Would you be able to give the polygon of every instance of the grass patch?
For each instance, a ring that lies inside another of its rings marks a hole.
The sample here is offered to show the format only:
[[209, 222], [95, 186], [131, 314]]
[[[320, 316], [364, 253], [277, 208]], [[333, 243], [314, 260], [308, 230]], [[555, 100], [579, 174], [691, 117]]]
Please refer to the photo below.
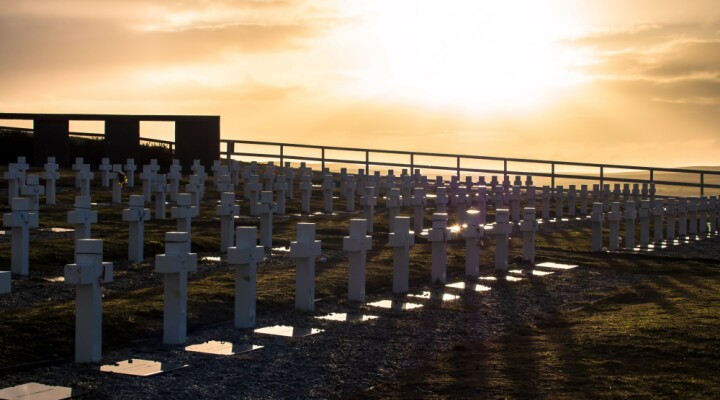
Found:
[[454, 344], [452, 351], [427, 358], [422, 368], [406, 372], [396, 380], [364, 392], [355, 398], [498, 398], [610, 399], [623, 398], [715, 398], [720, 388], [720, 358], [720, 320], [717, 305], [720, 298], [720, 271], [717, 264], [689, 260], [684, 262], [647, 261], [640, 267], [630, 258], [620, 259], [604, 268], [621, 273], [643, 275], [646, 283], [603, 295], [599, 300], [587, 303], [580, 309], [551, 315], [530, 325], [512, 327], [505, 333], [491, 340], [472, 340]]
[[[600, 279], [606, 274], [624, 275], [641, 283], [606, 292], [588, 290], [574, 311], [556, 312], [525, 326], [498, 323], [499, 335], [486, 340], [467, 339], [453, 344], [449, 352], [435, 353], [423, 348], [413, 355], [421, 361], [421, 367], [408, 371], [390, 382], [358, 394], [356, 398], [677, 398], [711, 398], [719, 391], [720, 320], [716, 307], [720, 298], [720, 271], [716, 253], [699, 259], [658, 254], [589, 253], [591, 235], [589, 223], [582, 222], [570, 229], [545, 223], [538, 234], [537, 259], [579, 264]], [[175, 220], [153, 220], [145, 224], [145, 264], [126, 262], [128, 225], [121, 220], [121, 206], [108, 205], [111, 193], [97, 186], [100, 178], [93, 185], [93, 200], [98, 202], [99, 223], [93, 226], [93, 237], [104, 240], [104, 260], [115, 262], [115, 278], [138, 281], [123, 291], [109, 284], [110, 293], [104, 300], [104, 351], [125, 346], [139, 339], [161, 340], [162, 332], [162, 279], [153, 272], [152, 256], [164, 252], [164, 233], [175, 229]], [[28, 362], [58, 358], [71, 359], [74, 347], [74, 300], [38, 301], [30, 306], [5, 310], [0, 316], [0, 368]], [[362, 217], [360, 212], [352, 215], [275, 217], [274, 246], [287, 246], [295, 239], [297, 222], [316, 222], [317, 239], [322, 240], [324, 262], [316, 261], [316, 297], [342, 303], [347, 293], [347, 262], [342, 249], [342, 237], [348, 234], [348, 219]], [[232, 269], [223, 264], [207, 273], [208, 264], [189, 276], [188, 331], [233, 318], [234, 275]], [[295, 272], [291, 259], [275, 254], [273, 262], [259, 265], [257, 280], [258, 313], [293, 308]], [[32, 237], [30, 267], [33, 274], [27, 281], [34, 285], [51, 285], [43, 279], [62, 275], [63, 265], [73, 262], [73, 234], [43, 235], [35, 232]], [[368, 252], [367, 294], [389, 293], [392, 285], [392, 250], [387, 245], [387, 215], [381, 206], [376, 217], [372, 251]], [[210, 181], [201, 213], [193, 222], [192, 249], [202, 256], [219, 256], [219, 222], [213, 213], [218, 196]], [[67, 212], [74, 200], [73, 175], [63, 170], [58, 192], [59, 207], [43, 206], [40, 216], [41, 227], [68, 227]], [[418, 237], [410, 255], [410, 278], [412, 288], [429, 284], [431, 248], [426, 240]], [[463, 240], [449, 242], [447, 272], [449, 281], [463, 279], [465, 245]], [[487, 312], [487, 304], [456, 302], [441, 306], [449, 311], [465, 313], [469, 318]], [[481, 241], [481, 273], [492, 273], [494, 247], [491, 240]], [[0, 242], [0, 269], [10, 269], [10, 242]], [[510, 260], [521, 254], [521, 239], [518, 234], [511, 239]], [[519, 286], [497, 284], [510, 303]], [[297, 214], [300, 202], [299, 193], [288, 204], [288, 214]], [[322, 210], [322, 196], [316, 190], [311, 211]], [[532, 281], [527, 288], [542, 293], [552, 289]], [[243, 217], [236, 225], [258, 226], [257, 220]], [[128, 194], [140, 194], [140, 187], [122, 194], [126, 204]], [[248, 203], [241, 199], [241, 215], [247, 215]], [[343, 200], [335, 203], [336, 209], [344, 209]]]

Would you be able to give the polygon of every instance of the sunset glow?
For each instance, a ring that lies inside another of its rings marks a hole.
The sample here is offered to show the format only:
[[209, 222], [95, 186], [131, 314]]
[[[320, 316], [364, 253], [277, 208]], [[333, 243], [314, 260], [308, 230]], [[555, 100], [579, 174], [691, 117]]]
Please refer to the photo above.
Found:
[[[190, 1], [175, 3], [155, 1], [101, 2], [82, 0], [21, 2], [0, 0], [0, 51], [2, 55], [0, 109], [9, 112], [208, 114], [221, 116], [222, 136], [229, 138], [380, 148], [531, 158], [665, 166], [716, 165], [720, 144], [717, 132], [720, 115], [720, 4], [710, 0], [691, 0], [681, 6], [673, 2], [602, 0], [495, 1], [301, 0]], [[150, 128], [146, 135], [167, 139], [162, 129]]]
[[572, 32], [572, 21], [566, 16], [554, 13], [543, 3], [529, 1], [515, 2], [493, 2], [459, 1], [447, 3], [427, 0], [416, 2], [411, 10], [402, 3], [373, 3], [375, 7], [364, 10], [365, 22], [355, 33], [372, 39], [368, 41], [367, 67], [359, 84], [363, 91], [387, 94], [394, 98], [484, 114], [499, 110], [510, 110], [540, 105], [551, 99], [555, 91], [580, 84], [587, 79], [577, 68], [584, 60], [580, 51], [563, 46], [557, 42]]

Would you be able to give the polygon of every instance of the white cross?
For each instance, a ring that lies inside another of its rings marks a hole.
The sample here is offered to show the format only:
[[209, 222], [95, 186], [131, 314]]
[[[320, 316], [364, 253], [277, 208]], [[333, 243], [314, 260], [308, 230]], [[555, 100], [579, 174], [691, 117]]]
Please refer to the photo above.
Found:
[[32, 211], [29, 199], [15, 197], [11, 203], [11, 212], [3, 215], [3, 226], [12, 228], [11, 261], [11, 271], [16, 274], [27, 276], [29, 272], [29, 228], [38, 228], [38, 214]]
[[509, 210], [507, 209], [501, 208], [496, 210], [496, 222], [492, 229], [492, 235], [495, 239], [495, 270], [505, 272], [508, 270], [508, 256], [509, 236], [511, 229], [509, 221]]
[[131, 195], [129, 198], [129, 208], [122, 211], [122, 220], [129, 222], [128, 261], [139, 262], [143, 260], [144, 240], [144, 221], [150, 220], [150, 209], [144, 207], [144, 196], [140, 195]]
[[165, 219], [166, 215], [166, 195], [167, 191], [166, 174], [155, 174], [152, 184], [152, 191], [155, 195], [155, 217], [158, 219]]
[[192, 204], [192, 196], [187, 193], [179, 193], [177, 199], [176, 206], [171, 208], [171, 218], [176, 219], [177, 221], [177, 230], [180, 232], [191, 232], [191, 221], [197, 214], [198, 210], [196, 206]]
[[315, 286], [314, 282], [315, 272], [315, 258], [321, 254], [321, 242], [315, 239], [315, 223], [297, 223], [297, 241], [291, 242], [289, 257], [296, 259], [296, 279], [295, 308], [301, 311], [312, 312], [314, 309], [314, 296]]
[[377, 197], [374, 196], [374, 187], [366, 187], [363, 195], [360, 200], [360, 204], [364, 207], [364, 217], [367, 221], [367, 233], [373, 233], [374, 208], [377, 203]]
[[25, 172], [16, 164], [12, 163], [8, 165], [8, 170], [3, 174], [4, 179], [8, 181], [8, 203], [12, 203], [12, 199], [20, 195], [20, 191], [22, 186], [25, 181]]
[[41, 186], [39, 181], [40, 177], [37, 175], [26, 175], [26, 183], [21, 189], [21, 194], [24, 196], [30, 196], [31, 200], [31, 208], [34, 212], [39, 210], [39, 197], [45, 194], [45, 188]]
[[393, 293], [404, 293], [408, 291], [409, 287], [409, 248], [414, 245], [414, 232], [410, 230], [410, 217], [396, 216], [392, 225], [393, 229], [389, 236], [389, 246], [393, 248]]
[[109, 187], [109, 173], [110, 173], [112, 169], [112, 165], [110, 163], [109, 158], [102, 158], [101, 163], [98, 167], [98, 170], [101, 171], [101, 181], [102, 187]]
[[260, 201], [257, 205], [257, 211], [260, 216], [260, 244], [268, 248], [272, 248], [272, 227], [273, 229], [272, 220], [276, 205], [273, 201], [273, 191], [262, 191], [260, 197]]
[[155, 255], [155, 271], [164, 275], [164, 319], [163, 344], [179, 344], [185, 342], [187, 329], [187, 285], [188, 273], [197, 270], [197, 253], [190, 253], [190, 234], [186, 232], [167, 232], [165, 236], [165, 254]]
[[84, 239], [89, 239], [91, 236], [91, 224], [97, 223], [97, 211], [91, 211], [91, 202], [89, 196], [75, 196], [75, 211], [68, 211], [68, 223], [75, 225], [75, 240]]
[[48, 162], [44, 166], [45, 170], [42, 177], [45, 181], [46, 204], [51, 205], [56, 204], [56, 182], [60, 177], [59, 169], [59, 165], [55, 163], [55, 157], [48, 157]]
[[299, 187], [301, 192], [301, 212], [308, 214], [310, 213], [312, 186], [311, 175], [309, 174], [302, 174], [300, 183]]
[[113, 274], [113, 264], [109, 262], [103, 262], [103, 241], [99, 239], [84, 239], [77, 241], [75, 253], [76, 262], [65, 266], [64, 272], [65, 284], [76, 284], [76, 317], [75, 340], [75, 362], [80, 363], [95, 362], [100, 361], [102, 354], [102, 289], [104, 284], [112, 282]]
[[235, 328], [254, 328], [256, 319], [256, 277], [257, 263], [264, 261], [264, 247], [256, 245], [257, 227], [238, 227], [236, 231], [236, 246], [228, 248], [228, 264], [235, 267]]
[[235, 204], [235, 192], [222, 192], [221, 197], [220, 204], [216, 206], [216, 215], [220, 216], [221, 226], [221, 252], [226, 252], [228, 248], [232, 245], [234, 233], [234, 218], [239, 215], [240, 209], [239, 205]]
[[484, 235], [484, 229], [480, 222], [481, 218], [480, 211], [472, 209], [467, 212], [467, 225], [462, 230], [461, 235], [466, 241], [466, 262], [465, 275], [468, 276], [475, 277], [479, 276], [479, 253], [478, 242]]
[[169, 189], [168, 187], [171, 202], [175, 202], [179, 191], [179, 185], [182, 178], [182, 167], [179, 165], [171, 165], [169, 171], [167, 175], [167, 179], [169, 180]]
[[185, 191], [191, 194], [192, 204], [195, 206], [199, 206], [201, 202], [203, 195], [203, 182], [199, 175], [191, 175], [189, 178], [189, 183], [185, 187]]
[[288, 185], [286, 181], [286, 177], [283, 175], [279, 175], [276, 180], [276, 182], [274, 185], [274, 189], [277, 193], [277, 204], [276, 213], [279, 215], [284, 215], [286, 212], [286, 193], [288, 189]]
[[129, 158], [127, 159], [126, 160], [126, 164], [124, 165], [124, 169], [127, 179], [127, 185], [130, 189], [134, 187], [134, 182], [135, 172], [137, 169], [137, 165], [135, 165], [134, 159], [130, 158]]
[[447, 227], [448, 216], [444, 213], [434, 213], [432, 216], [432, 228], [428, 233], [427, 239], [431, 242], [432, 252], [431, 282], [436, 283], [445, 283], [446, 279], [447, 242], [449, 238], [449, 230]]
[[343, 237], [343, 251], [348, 252], [349, 262], [348, 295], [348, 300], [364, 302], [365, 298], [366, 274], [366, 252], [372, 248], [372, 236], [365, 234], [367, 221], [363, 219], [350, 219], [349, 236]]
[[323, 177], [322, 187], [324, 198], [324, 213], [332, 213], [333, 209], [333, 192], [335, 185], [333, 179], [333, 175], [327, 172]]
[[152, 165], [143, 165], [143, 172], [139, 176], [142, 181], [143, 185], [143, 193], [145, 197], [145, 201], [148, 202], [152, 201], [152, 188], [151, 186], [156, 174]]

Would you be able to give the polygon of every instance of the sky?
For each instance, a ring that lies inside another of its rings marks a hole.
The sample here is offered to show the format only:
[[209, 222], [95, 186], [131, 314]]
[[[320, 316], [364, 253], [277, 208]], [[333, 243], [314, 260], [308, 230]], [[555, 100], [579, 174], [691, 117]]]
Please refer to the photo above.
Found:
[[[508, 157], [675, 167], [720, 165], [720, 3], [716, 0], [480, 0], [219, 0], [155, 1], [41, 0], [0, 0], [0, 112], [220, 115], [222, 138]], [[167, 126], [143, 126], [143, 136], [166, 138]]]

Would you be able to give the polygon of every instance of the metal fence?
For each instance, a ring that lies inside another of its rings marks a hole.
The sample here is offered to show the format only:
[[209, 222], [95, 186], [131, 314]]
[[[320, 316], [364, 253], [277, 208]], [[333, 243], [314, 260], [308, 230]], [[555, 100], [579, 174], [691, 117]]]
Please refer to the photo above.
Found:
[[[169, 148], [169, 153], [174, 154], [174, 141], [139, 137], [141, 143], [147, 143], [151, 145], [155, 145]], [[105, 135], [104, 134], [90, 133], [73, 132], [69, 132], [69, 136], [77, 136], [86, 138], [99, 139], [104, 139]]]
[[[697, 188], [700, 195], [704, 195], [707, 189], [720, 189], [720, 171], [677, 168], [667, 168], [627, 165], [589, 163], [531, 159], [494, 157], [439, 153], [402, 151], [296, 144], [286, 143], [221, 139], [221, 154], [227, 159], [264, 159], [278, 161], [281, 166], [286, 162], [317, 162], [323, 169], [332, 164], [361, 165], [367, 175], [372, 167], [388, 167], [429, 170], [434, 170], [450, 172], [459, 178], [464, 174], [496, 174], [504, 176], [511, 175], [529, 175], [549, 178], [551, 187], [555, 187], [556, 180], [570, 179], [597, 182], [601, 185], [608, 183], [650, 183], [675, 187]], [[501, 163], [503, 168], [479, 168], [468, 165], [478, 161]], [[589, 173], [567, 172], [557, 171], [561, 168], [590, 169]], [[617, 176], [618, 170], [630, 175], [640, 173], [648, 175], [646, 179], [629, 176]], [[689, 178], [681, 180], [673, 180], [661, 175], [683, 174]], [[443, 163], [423, 163], [421, 158], [432, 158], [448, 161]], [[333, 156], [332, 152], [340, 152], [354, 156], [349, 158], [340, 158]], [[513, 168], [513, 164], [522, 164], [526, 167], [522, 169]], [[298, 154], [309, 150], [316, 153], [312, 155]], [[382, 156], [385, 160], [376, 160]], [[609, 175], [608, 171], [617, 171]], [[396, 159], [389, 162], [387, 158]]]
[[[442, 171], [457, 176], [472, 174], [525, 175], [548, 178], [551, 187], [555, 187], [558, 180], [570, 179], [596, 183], [603, 185], [607, 183], [650, 183], [679, 188], [697, 189], [700, 195], [705, 195], [707, 189], [720, 190], [720, 170], [716, 171], [696, 169], [651, 167], [643, 166], [576, 162], [453, 154], [387, 150], [256, 141], [220, 139], [221, 153], [226, 159], [262, 159], [276, 161], [282, 166], [286, 162], [315, 162], [320, 164], [323, 169], [330, 166], [349, 165], [361, 166], [368, 175], [372, 168], [400, 168]], [[172, 154], [174, 148], [174, 141], [146, 138], [140, 137], [141, 142], [168, 147]], [[499, 168], [481, 168], [473, 166], [473, 162], [491, 162], [502, 166]], [[101, 139], [103, 134], [71, 132], [70, 136], [76, 136]], [[590, 170], [584, 174], [575, 171], [563, 172], [558, 169], [574, 169]], [[671, 179], [673, 175], [680, 175], [687, 178], [681, 180]], [[12, 128], [21, 131], [33, 132], [31, 129]], [[618, 176], [618, 170], [630, 176]], [[332, 153], [343, 153], [346, 157], [342, 157]], [[517, 168], [515, 164], [522, 164], [525, 168]], [[638, 178], [637, 174], [645, 174], [645, 178]], [[422, 158], [433, 158], [433, 163]]]

